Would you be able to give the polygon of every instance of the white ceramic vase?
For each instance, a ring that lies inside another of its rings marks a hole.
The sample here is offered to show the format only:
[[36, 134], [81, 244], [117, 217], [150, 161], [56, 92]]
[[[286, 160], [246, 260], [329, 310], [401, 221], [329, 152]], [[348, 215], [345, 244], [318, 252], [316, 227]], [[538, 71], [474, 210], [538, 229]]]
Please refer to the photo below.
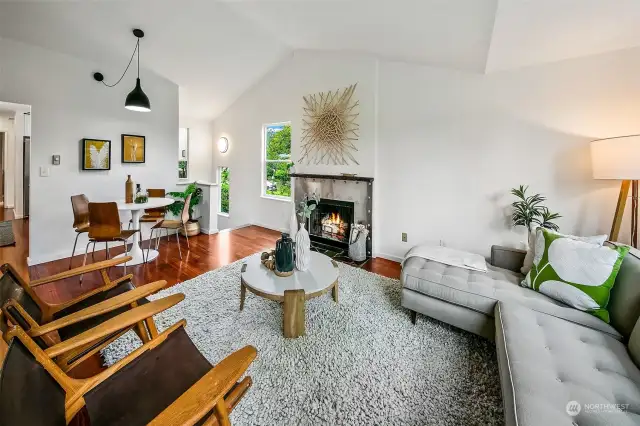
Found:
[[295, 241], [296, 236], [298, 227], [297, 215], [296, 214], [295, 204], [296, 203], [292, 202], [292, 209], [289, 221], [289, 228], [290, 238]]
[[311, 261], [310, 248], [310, 240], [308, 232], [305, 227], [305, 223], [302, 222], [298, 231], [296, 235], [295, 242], [296, 242], [295, 249], [296, 258], [295, 259], [295, 265], [297, 269], [301, 271], [305, 271], [309, 269]]

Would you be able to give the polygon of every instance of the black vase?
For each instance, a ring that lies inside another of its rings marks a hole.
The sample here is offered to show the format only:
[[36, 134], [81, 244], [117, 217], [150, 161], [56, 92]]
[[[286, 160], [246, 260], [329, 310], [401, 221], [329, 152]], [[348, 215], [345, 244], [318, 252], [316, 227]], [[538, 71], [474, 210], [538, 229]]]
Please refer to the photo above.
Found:
[[293, 274], [294, 264], [294, 256], [293, 241], [287, 233], [283, 233], [281, 238], [276, 242], [275, 257], [275, 273], [279, 276], [289, 276]]

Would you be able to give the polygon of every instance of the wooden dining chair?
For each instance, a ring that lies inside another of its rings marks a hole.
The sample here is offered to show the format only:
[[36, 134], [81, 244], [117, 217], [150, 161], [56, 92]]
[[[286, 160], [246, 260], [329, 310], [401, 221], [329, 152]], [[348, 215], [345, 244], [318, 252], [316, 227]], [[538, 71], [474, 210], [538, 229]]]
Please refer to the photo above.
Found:
[[[120, 314], [140, 305], [148, 303], [146, 297], [157, 292], [166, 287], [166, 281], [158, 281], [138, 287], [133, 286], [131, 273], [112, 281], [109, 276], [109, 270], [129, 259], [123, 258], [116, 258], [77, 268], [27, 283], [25, 279], [8, 263], [0, 266], [0, 308], [4, 308], [12, 318], [11, 322], [19, 325], [44, 349], [72, 338]], [[103, 283], [98, 287], [63, 303], [48, 303], [41, 299], [34, 290], [38, 286], [49, 284], [88, 273], [99, 273]], [[123, 333], [116, 333], [111, 338], [67, 353], [54, 359], [57, 365], [65, 372], [71, 370], [93, 354], [99, 351]], [[131, 326], [143, 343], [159, 335], [152, 317]], [[5, 332], [4, 323], [0, 321], [0, 331]]]
[[[128, 253], [127, 240], [137, 232], [141, 230], [122, 230], [119, 218], [119, 214], [116, 202], [107, 202], [105, 203], [89, 203], [89, 241], [86, 246], [83, 264], [85, 266], [88, 253], [89, 246], [92, 242], [95, 248], [95, 243], [104, 242], [105, 244], [107, 260], [110, 256], [108, 242], [122, 242], [125, 250], [125, 257]], [[123, 269], [126, 275], [126, 262]]]
[[213, 367], [198, 350], [184, 330], [185, 320], [180, 321], [167, 329], [156, 338], [136, 349], [99, 374], [87, 379], [73, 379], [51, 361], [51, 354], [60, 354], [93, 341], [100, 341], [120, 327], [167, 308], [180, 293], [150, 303], [122, 314], [99, 327], [88, 331], [74, 339], [43, 351], [19, 325], [12, 326], [4, 336], [9, 346], [0, 375], [0, 424], [50, 426], [67, 424], [85, 407], [91, 426], [125, 425], [129, 426], [148, 425], [176, 426], [196, 424], [230, 426], [229, 414], [235, 408], [252, 384], [251, 376], [241, 379], [257, 355], [255, 347], [246, 346], [230, 355]]
[[89, 231], [89, 208], [88, 210], [89, 201], [85, 194], [82, 194], [71, 196], [71, 201], [74, 218], [73, 226], [76, 233], [76, 235], [69, 264], [69, 269], [71, 269], [78, 239], [81, 234]]
[[[157, 222], [164, 219], [166, 211], [166, 207], [159, 207], [161, 208], [144, 209], [144, 215], [140, 218], [140, 222], [153, 223]], [[163, 198], [167, 195], [165, 189], [148, 189], [147, 191], [149, 198]], [[130, 219], [128, 229], [130, 229], [132, 223], [132, 219]]]
[[[185, 199], [182, 211], [178, 220], [161, 220], [152, 227], [150, 237], [150, 242], [153, 240], [153, 234], [155, 230], [157, 232], [155, 245], [157, 251], [159, 242], [158, 236], [163, 228], [166, 232], [168, 238], [168, 230], [175, 230], [176, 234], [176, 239], [178, 246], [181, 260], [182, 258], [179, 236], [179, 231], [183, 230], [187, 243], [189, 249], [190, 247], [189, 241], [187, 233], [186, 226], [189, 219], [189, 210], [192, 194], [189, 194]], [[150, 243], [147, 251], [147, 256], [148, 258], [151, 244]]]

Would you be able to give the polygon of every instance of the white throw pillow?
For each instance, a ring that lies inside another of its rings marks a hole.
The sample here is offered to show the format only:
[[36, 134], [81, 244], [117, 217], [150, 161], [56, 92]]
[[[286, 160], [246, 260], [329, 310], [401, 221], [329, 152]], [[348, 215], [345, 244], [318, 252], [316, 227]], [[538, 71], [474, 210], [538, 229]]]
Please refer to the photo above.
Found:
[[[520, 272], [525, 275], [528, 274], [532, 267], [536, 253], [535, 248], [536, 236], [536, 232], [540, 227], [536, 227], [529, 233], [528, 240], [528, 249]], [[546, 230], [560, 236], [587, 243], [602, 246], [607, 239], [609, 235], [602, 235], [583, 237], [563, 234], [550, 230]]]

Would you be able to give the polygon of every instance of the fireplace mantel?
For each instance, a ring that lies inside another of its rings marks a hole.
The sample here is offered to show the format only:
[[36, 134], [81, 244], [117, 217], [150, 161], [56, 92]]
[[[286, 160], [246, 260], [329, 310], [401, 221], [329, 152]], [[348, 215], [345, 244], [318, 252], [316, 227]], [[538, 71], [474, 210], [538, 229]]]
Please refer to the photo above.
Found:
[[298, 178], [319, 179], [341, 180], [344, 181], [354, 181], [373, 182], [375, 178], [371, 177], [366, 177], [347, 175], [323, 175], [315, 174], [295, 173], [291, 173], [289, 176]]

